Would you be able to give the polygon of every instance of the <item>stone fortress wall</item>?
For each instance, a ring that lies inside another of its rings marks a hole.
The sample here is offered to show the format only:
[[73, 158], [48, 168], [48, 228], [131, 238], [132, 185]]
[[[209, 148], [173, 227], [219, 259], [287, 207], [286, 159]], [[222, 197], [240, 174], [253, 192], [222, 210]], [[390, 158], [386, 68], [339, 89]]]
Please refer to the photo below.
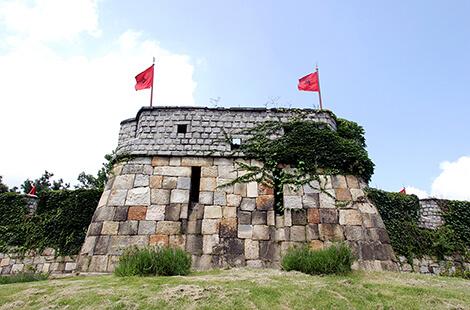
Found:
[[[355, 267], [376, 270], [397, 268], [386, 230], [376, 208], [364, 196], [365, 183], [353, 176], [323, 176], [321, 184], [309, 184], [298, 189], [284, 188], [284, 215], [275, 215], [273, 190], [255, 182], [223, 186], [243, 173], [237, 170], [236, 161], [246, 161], [241, 153], [233, 157], [233, 146], [226, 138], [226, 133], [243, 143], [247, 137], [242, 130], [268, 120], [286, 120], [296, 116], [324, 123], [332, 129], [336, 129], [335, 121], [329, 112], [312, 110], [237, 108], [193, 108], [159, 107], [141, 109], [135, 118], [121, 122], [117, 154], [134, 156], [115, 166], [90, 225], [78, 261], [78, 270], [111, 272], [124, 249], [133, 245], [168, 245], [182, 248], [191, 253], [194, 267], [201, 269], [228, 266], [278, 267], [281, 255], [291, 246], [307, 244], [314, 248], [320, 248], [339, 240], [349, 242], [358, 260]], [[252, 165], [262, 164], [251, 160]]]

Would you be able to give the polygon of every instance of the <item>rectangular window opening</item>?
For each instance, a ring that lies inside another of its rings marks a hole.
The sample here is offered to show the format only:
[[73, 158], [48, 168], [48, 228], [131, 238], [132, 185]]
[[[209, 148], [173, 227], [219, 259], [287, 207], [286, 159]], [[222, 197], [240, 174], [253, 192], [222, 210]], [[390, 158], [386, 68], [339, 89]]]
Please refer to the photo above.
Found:
[[201, 167], [195, 166], [191, 168], [191, 174], [190, 195], [190, 205], [192, 205], [199, 202], [200, 184], [201, 171]]
[[177, 133], [179, 134], [183, 134], [187, 133], [187, 125], [185, 124], [181, 124], [177, 125]]

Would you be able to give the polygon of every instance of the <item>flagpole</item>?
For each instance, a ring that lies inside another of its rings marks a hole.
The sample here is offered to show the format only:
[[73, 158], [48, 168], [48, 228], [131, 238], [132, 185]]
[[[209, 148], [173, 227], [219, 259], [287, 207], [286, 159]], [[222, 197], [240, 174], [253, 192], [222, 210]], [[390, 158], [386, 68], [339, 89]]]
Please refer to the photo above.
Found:
[[320, 110], [322, 110], [323, 109], [322, 104], [321, 89], [320, 85], [319, 70], [318, 65], [316, 65], [316, 70], [318, 82], [318, 90], [319, 98]]
[[153, 64], [152, 71], [153, 69], [152, 76], [152, 83], [151, 88], [150, 103], [150, 107], [154, 106], [153, 105], [153, 95], [154, 77], [155, 79], [154, 71], [155, 57], [153, 57]]

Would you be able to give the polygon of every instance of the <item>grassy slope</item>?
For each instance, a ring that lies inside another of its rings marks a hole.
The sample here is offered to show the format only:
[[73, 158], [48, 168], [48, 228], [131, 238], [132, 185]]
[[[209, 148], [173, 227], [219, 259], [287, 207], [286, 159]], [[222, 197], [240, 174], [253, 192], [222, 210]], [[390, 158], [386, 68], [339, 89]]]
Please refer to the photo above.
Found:
[[194, 274], [186, 277], [156, 277], [140, 278], [136, 277], [120, 278], [108, 275], [104, 276], [75, 277], [37, 282], [0, 285], [0, 309], [15, 309], [62, 308], [66, 307], [92, 309], [100, 308], [119, 309], [200, 309], [271, 309], [349, 309], [353, 308], [362, 309], [470, 309], [470, 281], [456, 278], [436, 277], [413, 274], [355, 272], [347, 276], [310, 276], [294, 272], [283, 272], [275, 270], [262, 270], [235, 269], [223, 271], [214, 271]]

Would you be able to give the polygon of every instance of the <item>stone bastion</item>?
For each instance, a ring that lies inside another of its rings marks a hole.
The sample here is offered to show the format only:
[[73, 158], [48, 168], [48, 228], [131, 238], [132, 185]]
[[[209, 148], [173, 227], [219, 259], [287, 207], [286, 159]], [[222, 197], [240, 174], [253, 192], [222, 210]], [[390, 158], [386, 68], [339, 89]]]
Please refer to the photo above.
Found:
[[[368, 270], [397, 270], [397, 265], [387, 232], [377, 209], [366, 197], [363, 190], [368, 185], [358, 177], [349, 175], [321, 176], [320, 181], [297, 188], [285, 187], [283, 193], [284, 214], [274, 212], [274, 190], [254, 182], [223, 186], [244, 173], [237, 170], [237, 161], [258, 165], [263, 164], [246, 158], [241, 154], [234, 156], [233, 150], [249, 136], [241, 132], [267, 120], [286, 121], [297, 113], [299, 109], [155, 107], [140, 109], [136, 117], [122, 122], [117, 149], [118, 155], [125, 156], [113, 168], [89, 227], [77, 262], [78, 270], [86, 272], [112, 272], [125, 248], [132, 246], [154, 245], [179, 247], [191, 254], [194, 269], [202, 269], [233, 266], [278, 267], [282, 256], [289, 247], [306, 244], [315, 249], [326, 247], [336, 240], [348, 243], [357, 259], [353, 267]], [[328, 111], [302, 110], [303, 118], [324, 123], [333, 130], [337, 130], [335, 120]]]

